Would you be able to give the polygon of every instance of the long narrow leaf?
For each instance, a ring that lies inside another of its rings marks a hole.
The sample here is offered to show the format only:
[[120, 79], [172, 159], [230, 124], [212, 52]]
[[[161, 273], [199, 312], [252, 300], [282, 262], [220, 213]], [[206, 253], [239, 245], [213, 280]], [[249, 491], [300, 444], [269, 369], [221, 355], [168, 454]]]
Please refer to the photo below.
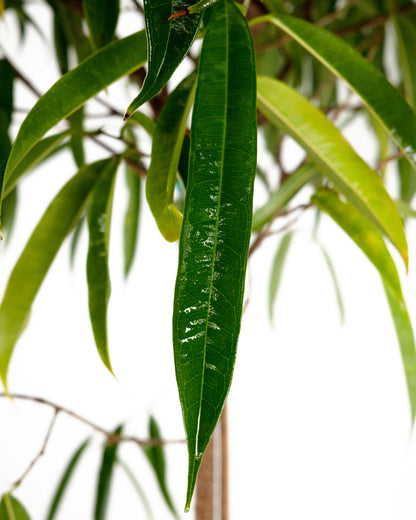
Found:
[[174, 205], [174, 191], [187, 120], [193, 99], [193, 95], [195, 83], [195, 75], [193, 74], [184, 79], [169, 97], [158, 120], [153, 138], [151, 161], [146, 181], [146, 195], [148, 203], [160, 231], [166, 240], [171, 242], [179, 239], [182, 222], [182, 215]]
[[110, 280], [108, 268], [108, 255], [112, 205], [115, 176], [120, 160], [119, 156], [108, 160], [99, 180], [94, 188], [88, 212], [89, 242], [89, 247], [87, 259], [87, 276], [89, 296], [89, 313], [98, 352], [106, 367], [112, 372], [108, 349], [107, 326], [107, 308], [110, 295]]
[[258, 104], [261, 111], [271, 122], [281, 128], [294, 138], [307, 152], [315, 163], [319, 166], [320, 172], [328, 178], [358, 210], [384, 233], [396, 247], [402, 256], [407, 267], [408, 261], [408, 255], [407, 244], [402, 220], [394, 203], [389, 196], [377, 174], [359, 157], [337, 128], [329, 121], [323, 113], [312, 105], [307, 99], [290, 87], [280, 81], [270, 78], [258, 77]]
[[129, 479], [140, 498], [143, 503], [144, 508], [146, 511], [149, 520], [153, 520], [153, 514], [150, 505], [149, 501], [146, 496], [144, 491], [138, 481], [134, 474], [128, 465], [122, 460], [119, 457], [116, 461], [117, 463], [123, 470]]
[[[396, 88], [392, 86], [381, 72], [346, 42], [325, 29], [291, 16], [280, 14], [261, 16], [254, 23], [269, 21], [274, 24], [289, 35], [332, 71], [336, 75], [348, 83], [351, 88], [359, 95], [372, 113], [381, 123], [394, 140], [403, 151], [410, 163], [416, 168], [416, 114], [407, 103]], [[390, 109], [394, 105], [394, 110]]]
[[83, 168], [61, 190], [49, 206], [33, 233], [15, 266], [8, 283], [0, 308], [0, 375], [6, 388], [6, 381], [8, 365], [15, 345], [27, 322], [32, 304], [50, 266], [65, 238], [76, 222], [96, 181], [107, 161], [99, 161]]
[[27, 512], [21, 503], [15, 498], [9, 494], [5, 494], [2, 498], [0, 505], [0, 520], [31, 520]]
[[315, 193], [312, 200], [320, 209], [328, 213], [352, 239], [366, 255], [379, 272], [385, 288], [400, 346], [410, 401], [412, 420], [416, 413], [416, 355], [413, 331], [402, 292], [400, 281], [395, 264], [382, 238], [375, 227], [360, 215], [351, 204], [342, 202], [332, 191], [322, 190]]
[[128, 201], [124, 221], [124, 232], [123, 236], [124, 240], [124, 274], [127, 276], [131, 268], [136, 250], [139, 220], [141, 197], [141, 188], [142, 180], [138, 175], [127, 166], [126, 169], [126, 177], [128, 189]]
[[[156, 445], [152, 446], [145, 446], [143, 449], [154, 471], [162, 494], [168, 507], [176, 518], [179, 518], [168, 490], [166, 479], [165, 462], [165, 457], [163, 447], [162, 445]], [[161, 437], [158, 425], [154, 417], [150, 417], [149, 424], [149, 435], [150, 439], [160, 440]]]
[[233, 2], [228, 0], [218, 3], [213, 7], [202, 49], [192, 122], [190, 160], [174, 302], [173, 333], [176, 376], [187, 438], [189, 464], [186, 509], [189, 509], [201, 459], [220, 416], [231, 383], [241, 319], [245, 276], [251, 228], [253, 187], [256, 168], [255, 64], [252, 41], [245, 19]]
[[[155, 96], [165, 85], [188, 52], [194, 40], [200, 24], [200, 14], [168, 20], [176, 9], [176, 0], [144, 0], [144, 10], [147, 42], [148, 72], [141, 91], [137, 97], [133, 100], [127, 109], [125, 119], [129, 117], [135, 110]], [[181, 7], [188, 7], [192, 4], [192, 0], [185, 0], [181, 3]]]
[[[95, 504], [94, 516], [94, 520], [105, 520], [106, 516], [110, 492], [110, 487], [117, 455], [118, 443], [109, 443], [104, 448], [98, 480]], [[119, 426], [114, 432], [115, 435], [120, 435], [122, 432], [122, 426]]]
[[4, 181], [7, 185], [14, 170], [27, 154], [43, 136], [46, 132], [55, 126], [58, 122], [67, 117], [81, 106], [89, 99], [112, 83], [143, 65], [146, 61], [145, 46], [145, 34], [143, 30], [130, 36], [110, 44], [100, 50], [85, 60], [77, 67], [66, 74], [51, 87], [38, 101], [28, 114], [21, 126], [13, 146], [6, 168]]
[[276, 252], [272, 265], [269, 287], [269, 298], [268, 303], [270, 323], [273, 319], [273, 311], [276, 298], [280, 284], [282, 272], [289, 249], [293, 237], [293, 233], [286, 233], [283, 237]]
[[416, 55], [415, 51], [416, 45], [416, 15], [395, 15], [391, 17], [394, 24], [398, 45], [400, 64], [400, 68], [402, 75], [405, 96], [410, 105], [415, 108], [416, 106]]
[[83, 0], [82, 4], [90, 33], [91, 41], [94, 48], [97, 49], [111, 42], [113, 38], [117, 24], [120, 9], [119, 0], [106, 0], [103, 5], [103, 0]]
[[71, 478], [78, 463], [81, 457], [89, 443], [91, 439], [87, 439], [79, 446], [71, 458], [64, 472], [57, 488], [49, 509], [47, 517], [47, 520], [53, 520], [56, 516], [58, 509]]

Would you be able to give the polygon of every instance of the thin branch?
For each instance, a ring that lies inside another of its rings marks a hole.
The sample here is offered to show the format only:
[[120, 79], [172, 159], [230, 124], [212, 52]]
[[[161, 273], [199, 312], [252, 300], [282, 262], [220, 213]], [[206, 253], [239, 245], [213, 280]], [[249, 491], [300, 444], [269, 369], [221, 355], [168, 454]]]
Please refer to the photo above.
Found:
[[[92, 429], [100, 433], [106, 437], [108, 442], [112, 443], [127, 442], [131, 442], [143, 446], [156, 446], [170, 444], [183, 444], [186, 440], [179, 439], [173, 440], [151, 439], [141, 439], [133, 436], [125, 435], [118, 435], [100, 426], [86, 418], [67, 408], [40, 397], [26, 395], [24, 394], [13, 394], [9, 395], [5, 393], [0, 393], [0, 398], [9, 398], [29, 401], [44, 405], [55, 410], [55, 414], [63, 413], [86, 425]], [[46, 440], [47, 441], [50, 435], [49, 430]]]

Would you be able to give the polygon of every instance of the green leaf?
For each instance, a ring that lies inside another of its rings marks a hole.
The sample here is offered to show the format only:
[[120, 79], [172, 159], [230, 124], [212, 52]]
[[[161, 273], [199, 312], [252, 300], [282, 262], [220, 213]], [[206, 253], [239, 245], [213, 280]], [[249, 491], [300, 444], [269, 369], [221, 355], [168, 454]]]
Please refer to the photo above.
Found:
[[169, 21], [170, 16], [180, 8], [186, 8], [192, 4], [192, 0], [144, 0], [144, 7], [148, 54], [148, 71], [141, 91], [127, 108], [125, 118], [126, 120], [140, 106], [154, 97], [165, 85], [188, 52], [194, 40], [200, 24], [200, 14], [178, 18]]
[[18, 200], [18, 191], [15, 187], [3, 201], [2, 208], [1, 231], [10, 238], [14, 225], [16, 218], [16, 212]]
[[334, 287], [336, 299], [339, 311], [340, 323], [343, 324], [345, 319], [345, 313], [343, 301], [340, 287], [335, 269], [332, 261], [327, 250], [323, 245], [323, 244], [318, 241], [319, 247], [322, 253], [326, 264]]
[[142, 488], [134, 474], [128, 465], [122, 460], [118, 458], [116, 462], [122, 468], [129, 479], [140, 498], [147, 513], [147, 517], [151, 520], [154, 518], [149, 502]]
[[[166, 482], [165, 459], [164, 451], [162, 445], [154, 445], [152, 446], [144, 446], [143, 449], [154, 471], [162, 494], [168, 507], [176, 518], [179, 518], [170, 495]], [[150, 439], [161, 440], [161, 437], [158, 425], [155, 419], [151, 415], [149, 422], [149, 435]]]
[[411, 407], [412, 420], [416, 413], [416, 355], [414, 337], [411, 324], [402, 292], [400, 281], [395, 264], [382, 238], [375, 227], [360, 215], [351, 204], [342, 202], [333, 192], [326, 190], [319, 190], [312, 198], [312, 202], [322, 210], [328, 213], [341, 228], [346, 232], [365, 254], [377, 269], [383, 281], [399, 341]]
[[294, 234], [290, 232], [285, 234], [282, 239], [276, 252], [272, 265], [269, 288], [269, 307], [268, 305], [270, 322], [274, 321], [273, 320], [273, 311], [276, 298], [280, 284], [282, 274], [284, 265], [286, 260], [288, 251]]
[[146, 181], [146, 197], [150, 208], [160, 231], [164, 238], [171, 242], [179, 239], [182, 222], [182, 215], [174, 204], [174, 192], [181, 153], [185, 132], [187, 120], [192, 103], [195, 84], [195, 74], [192, 74], [183, 80], [169, 97], [163, 108], [157, 123], [153, 138], [151, 161]]
[[124, 127], [128, 127], [131, 123], [135, 123], [144, 128], [150, 137], [152, 137], [155, 129], [156, 125], [155, 121], [145, 114], [141, 112], [137, 111], [128, 119]]
[[83, 128], [84, 114], [84, 110], [82, 106], [81, 108], [77, 110], [68, 117], [71, 129], [71, 135], [70, 146], [76, 164], [78, 168], [82, 167], [85, 163], [84, 144], [84, 133]]
[[[94, 520], [104, 520], [106, 516], [110, 492], [110, 488], [113, 471], [117, 455], [118, 442], [113, 443], [108, 442], [104, 448], [97, 488], [94, 515]], [[119, 436], [122, 432], [122, 426], [120, 426], [114, 431], [114, 435]]]
[[75, 469], [81, 457], [89, 443], [91, 439], [87, 439], [79, 446], [71, 458], [62, 476], [50, 506], [47, 517], [47, 520], [53, 520], [56, 516], [57, 511], [66, 490], [71, 479]]
[[126, 169], [126, 177], [128, 189], [128, 202], [124, 219], [124, 274], [127, 276], [131, 268], [136, 250], [139, 220], [141, 196], [141, 186], [142, 180], [132, 169], [127, 166]]
[[407, 267], [408, 263], [407, 244], [402, 220], [394, 203], [389, 196], [377, 174], [359, 157], [337, 128], [328, 120], [324, 114], [299, 93], [282, 82], [271, 78], [258, 77], [258, 109], [274, 124], [282, 129], [296, 140], [307, 152], [313, 161], [318, 165], [320, 172], [328, 178], [358, 210], [384, 233], [385, 233], [401, 254]]
[[108, 159], [93, 192], [88, 212], [89, 242], [89, 247], [87, 259], [87, 276], [89, 296], [89, 307], [90, 317], [97, 349], [102, 360], [107, 368], [113, 373], [111, 366], [108, 350], [107, 325], [107, 310], [110, 293], [110, 281], [108, 267], [108, 259], [109, 239], [111, 220], [111, 214], [115, 176], [120, 161], [120, 157]]
[[370, 111], [380, 122], [393, 139], [403, 151], [410, 163], [416, 168], [416, 114], [407, 103], [396, 88], [392, 86], [381, 72], [346, 42], [324, 29], [297, 18], [281, 14], [262, 16], [252, 21], [253, 24], [267, 21], [274, 24], [289, 35], [335, 74], [346, 82], [362, 99]]
[[14, 347], [27, 322], [32, 304], [50, 266], [65, 238], [77, 221], [85, 205], [87, 199], [106, 161], [99, 161], [81, 169], [61, 190], [49, 206], [33, 233], [20, 257], [17, 262], [9, 279], [0, 309], [0, 375], [7, 390], [7, 370]]
[[92, 55], [56, 82], [36, 103], [22, 123], [12, 149], [6, 168], [4, 182], [8, 184], [13, 172], [32, 148], [36, 145], [46, 132], [55, 126], [58, 122], [67, 117], [79, 108], [89, 99], [123, 76], [132, 72], [144, 64], [146, 60], [145, 51], [145, 33], [142, 31], [110, 44]]
[[250, 33], [243, 15], [231, 1], [227, 0], [214, 5], [203, 43], [192, 121], [189, 172], [182, 230], [179, 249], [179, 260], [174, 303], [173, 334], [176, 375], [188, 444], [189, 464], [186, 510], [189, 508], [201, 459], [220, 416], [231, 383], [241, 318], [245, 276], [251, 227], [253, 186], [256, 167], [256, 140], [255, 73], [254, 52]]
[[392, 20], [394, 25], [398, 43], [399, 57], [405, 95], [406, 99], [412, 107], [416, 107], [416, 55], [415, 51], [416, 45], [416, 16], [411, 14], [401, 15], [392, 15]]
[[21, 503], [14, 497], [7, 493], [8, 494], [3, 495], [2, 499], [0, 503], [0, 520], [31, 520], [27, 512]]
[[97, 49], [111, 42], [113, 38], [117, 24], [120, 9], [119, 0], [106, 0], [105, 5], [104, 6], [102, 0], [83, 0], [82, 3], [85, 16], [88, 26], [90, 34], [92, 46]]
[[13, 84], [15, 75], [14, 71], [9, 62], [5, 59], [0, 59], [0, 125], [7, 130], [11, 122], [13, 106]]
[[282, 185], [272, 194], [267, 202], [254, 213], [252, 227], [253, 231], [260, 231], [266, 223], [268, 223], [276, 214], [280, 210], [292, 199], [301, 188], [309, 182], [314, 180], [320, 177], [315, 165], [310, 163], [306, 163], [300, 167], [286, 179]]
[[8, 196], [11, 191], [15, 188], [21, 176], [38, 165], [44, 160], [52, 155], [70, 134], [70, 131], [65, 131], [58, 134], [55, 134], [45, 138], [38, 142], [27, 154], [24, 158], [14, 170], [7, 183], [4, 188], [4, 197]]

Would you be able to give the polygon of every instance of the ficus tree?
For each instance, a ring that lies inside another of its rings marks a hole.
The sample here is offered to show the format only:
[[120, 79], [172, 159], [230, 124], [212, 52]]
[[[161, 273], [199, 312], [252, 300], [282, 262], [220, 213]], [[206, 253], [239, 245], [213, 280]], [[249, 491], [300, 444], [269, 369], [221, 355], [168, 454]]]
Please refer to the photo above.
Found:
[[[83, 226], [88, 228], [87, 275], [89, 312], [95, 345], [104, 366], [113, 373], [107, 330], [107, 311], [110, 295], [109, 249], [115, 180], [124, 170], [128, 188], [124, 226], [124, 270], [127, 278], [135, 258], [140, 205], [148, 205], [160, 233], [168, 242], [178, 241], [178, 260], [172, 312], [172, 339], [175, 371], [188, 454], [188, 474], [185, 510], [190, 508], [199, 475], [197, 519], [213, 518], [211, 499], [204, 491], [212, 489], [212, 454], [207, 448], [223, 413], [233, 374], [244, 303], [247, 262], [257, 249], [277, 235], [279, 244], [271, 266], [269, 306], [271, 312], [298, 220], [313, 212], [317, 218], [311, 234], [316, 234], [322, 213], [328, 216], [361, 248], [381, 277], [397, 335], [409, 397], [411, 419], [416, 414], [416, 358], [413, 332], [397, 269], [408, 269], [409, 261], [405, 222], [416, 215], [411, 205], [416, 188], [416, 61], [416, 5], [408, 0], [315, 1], [311, 0], [250, 0], [239, 3], [229, 0], [128, 1], [110, 0], [0, 0], [2, 32], [7, 23], [20, 32], [23, 47], [29, 30], [45, 34], [44, 45], [52, 44], [60, 75], [49, 89], [40, 93], [36, 77], [28, 77], [4, 41], [0, 50], [0, 178], [2, 247], [5, 251], [12, 232], [19, 232], [18, 192], [29, 174], [38, 175], [48, 160], [70, 150], [74, 161], [73, 174], [47, 206], [10, 273], [0, 307], [0, 371], [5, 397], [30, 400], [52, 407], [56, 413], [68, 413], [106, 436], [99, 473], [94, 518], [106, 518], [111, 478], [120, 441], [140, 443], [154, 473], [171, 515], [180, 516], [167, 488], [163, 436], [154, 417], [150, 417], [148, 440], [124, 434], [122, 424], [109, 431], [52, 402], [33, 396], [15, 394], [8, 373], [13, 353], [26, 326], [37, 293], [64, 241], [69, 237], [72, 255], [76, 255]], [[364, 113], [378, 146], [378, 163], [369, 167], [342, 134], [343, 129]], [[47, 518], [55, 519], [74, 470], [90, 443], [86, 440], [74, 452], [52, 499]], [[22, 505], [15, 495], [26, 473], [2, 496], [0, 519], [29, 519], [30, 504]], [[22, 109], [13, 87], [22, 85], [38, 98], [18, 126], [15, 122]], [[145, 29], [125, 35], [123, 12], [133, 12], [144, 21]], [[304, 149], [295, 168], [287, 166], [283, 156], [292, 139]], [[120, 80], [132, 96], [126, 103], [111, 97], [109, 86]], [[35, 3], [44, 4], [54, 23], [48, 28], [30, 12]], [[390, 81], [386, 57], [397, 62], [400, 77], [394, 86]], [[102, 120], [117, 118], [120, 134], [108, 136]], [[327, 251], [322, 250], [342, 308], [335, 270]], [[386, 188], [386, 167], [396, 177], [397, 195]], [[222, 425], [223, 463], [226, 467], [226, 420]], [[253, 191], [259, 185], [262, 198], [253, 212]], [[100, 120], [91, 110], [94, 98], [102, 105]], [[47, 446], [53, 421], [41, 451], [28, 467], [29, 472]], [[222, 518], [228, 518], [224, 476]], [[257, 139], [264, 143], [265, 152], [257, 155]], [[88, 159], [90, 146], [95, 147], [95, 160]], [[127, 465], [124, 470], [136, 481]]]

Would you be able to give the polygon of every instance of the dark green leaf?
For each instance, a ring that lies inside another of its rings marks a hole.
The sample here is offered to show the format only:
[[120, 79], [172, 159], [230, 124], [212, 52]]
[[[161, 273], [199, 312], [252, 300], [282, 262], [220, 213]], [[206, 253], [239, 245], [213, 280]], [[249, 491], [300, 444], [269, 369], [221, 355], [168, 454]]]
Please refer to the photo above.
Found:
[[[348, 83], [351, 88], [359, 95], [372, 113], [380, 122], [402, 150], [411, 164], [416, 168], [416, 114], [406, 102], [396, 88], [391, 85], [383, 74], [352, 47], [347, 43], [330, 32], [298, 18], [281, 14], [263, 16], [256, 19], [252, 23], [269, 21], [277, 26], [289, 35], [332, 71], [336, 75]], [[394, 105], [394, 110], [390, 109]]]
[[53, 520], [66, 490], [76, 467], [84, 451], [88, 445], [90, 440], [88, 439], [82, 443], [73, 455], [70, 460], [62, 476], [54, 496], [47, 515], [47, 520]]
[[1, 231], [10, 238], [15, 220], [16, 211], [18, 199], [18, 193], [17, 188], [14, 188], [3, 201], [2, 208]]
[[156, 125], [155, 121], [150, 118], [150, 117], [143, 113], [142, 112], [136, 111], [129, 119], [126, 124], [125, 127], [129, 126], [132, 123], [136, 123], [144, 128], [151, 138], [153, 136], [154, 128], [155, 130]]
[[8, 365], [15, 345], [27, 322], [32, 303], [64, 239], [77, 221], [85, 205], [87, 199], [106, 161], [99, 162], [83, 167], [62, 189], [51, 203], [34, 231], [14, 268], [9, 280], [0, 308], [0, 374], [4, 385], [7, 389], [6, 381]]
[[271, 323], [273, 320], [273, 313], [274, 305], [280, 284], [282, 274], [284, 265], [286, 260], [288, 251], [293, 237], [293, 233], [286, 233], [283, 237], [276, 252], [273, 262], [271, 271], [269, 287], [269, 316]]
[[111, 214], [115, 176], [121, 157], [115, 157], [108, 160], [94, 189], [88, 211], [89, 243], [87, 262], [87, 277], [89, 293], [89, 307], [90, 317], [97, 349], [102, 360], [107, 368], [112, 372], [108, 349], [107, 326], [107, 308], [110, 295], [110, 280], [108, 268], [108, 256]]
[[[166, 478], [164, 449], [162, 445], [155, 445], [153, 446], [145, 446], [143, 449], [154, 471], [161, 491], [167, 505], [175, 517], [179, 518], [167, 487]], [[161, 438], [159, 428], [154, 418], [150, 416], [149, 425], [149, 435], [150, 439], [160, 440]]]
[[312, 201], [322, 210], [329, 214], [361, 249], [373, 264], [379, 272], [385, 288], [400, 346], [407, 384], [411, 408], [412, 420], [416, 413], [416, 357], [414, 337], [411, 324], [402, 292], [400, 281], [395, 264], [382, 238], [376, 228], [368, 221], [361, 216], [351, 204], [342, 202], [334, 193], [328, 190], [320, 190], [312, 197]]
[[21, 503], [15, 498], [9, 494], [5, 494], [2, 498], [0, 505], [0, 520], [31, 520], [27, 512]]
[[176, 374], [187, 439], [189, 459], [188, 488], [185, 509], [189, 509], [201, 459], [220, 416], [231, 383], [241, 318], [246, 267], [251, 228], [253, 187], [256, 168], [256, 142], [255, 73], [254, 54], [251, 37], [243, 15], [231, 1], [227, 0], [214, 5], [203, 43], [192, 121], [189, 173], [179, 253], [179, 261], [174, 303], [173, 333]]
[[129, 117], [136, 109], [159, 93], [168, 81], [188, 52], [193, 42], [199, 27], [201, 14], [176, 18], [169, 22], [169, 17], [175, 12], [192, 4], [192, 0], [144, 0], [145, 24], [146, 28], [148, 56], [148, 72], [141, 91], [128, 107], [126, 112], [125, 119]]
[[83, 9], [88, 26], [93, 47], [97, 49], [111, 42], [113, 38], [117, 24], [120, 9], [119, 0], [106, 0], [104, 4], [102, 0], [83, 0]]
[[408, 15], [394, 15], [392, 18], [394, 24], [397, 37], [400, 63], [400, 68], [402, 75], [405, 96], [410, 105], [416, 108], [416, 55], [415, 51], [416, 45], [416, 14]]
[[73, 267], [75, 259], [75, 256], [80, 238], [83, 226], [86, 216], [85, 214], [81, 216], [80, 217], [77, 222], [72, 233], [71, 241], [70, 246], [70, 256], [69, 260], [70, 262], [70, 266]]
[[[108, 443], [104, 449], [99, 475], [96, 496], [94, 515], [94, 520], [104, 520], [106, 517], [107, 510], [110, 492], [110, 488], [113, 471], [116, 460], [117, 454], [118, 443]], [[122, 426], [120, 426], [113, 432], [117, 436], [122, 433]]]
[[0, 59], [0, 126], [3, 128], [8, 129], [11, 121], [13, 105], [13, 83], [15, 75], [14, 71], [9, 62], [4, 59]]
[[394, 203], [389, 196], [377, 174], [361, 159], [335, 126], [328, 120], [324, 114], [299, 93], [287, 85], [272, 78], [258, 77], [257, 85], [258, 89], [257, 96], [260, 111], [273, 123], [280, 127], [300, 144], [319, 167], [320, 172], [328, 178], [354, 205], [358, 210], [384, 233], [385, 233], [401, 254], [407, 267], [408, 261], [407, 244], [402, 220]]
[[128, 189], [128, 201], [124, 221], [124, 270], [125, 276], [127, 276], [132, 265], [136, 249], [141, 198], [141, 188], [142, 180], [134, 171], [127, 166], [126, 169], [126, 177]]
[[71, 133], [70, 146], [76, 164], [78, 168], [82, 167], [85, 163], [84, 148], [83, 144], [84, 142], [83, 121], [84, 119], [84, 110], [82, 106], [81, 108], [77, 110], [68, 117], [69, 125], [70, 123]]
[[182, 222], [182, 215], [174, 205], [174, 192], [177, 176], [178, 167], [184, 138], [187, 120], [192, 103], [195, 83], [195, 73], [184, 79], [170, 96], [164, 106], [157, 123], [153, 138], [151, 161], [146, 181], [146, 197], [150, 208], [160, 231], [166, 240], [171, 242], [179, 239]]
[[46, 132], [55, 126], [58, 122], [67, 117], [78, 109], [89, 99], [121, 77], [132, 72], [144, 64], [145, 60], [145, 35], [142, 31], [110, 44], [94, 54], [64, 76], [53, 85], [46, 94], [42, 96], [28, 114], [21, 126], [13, 146], [6, 169], [4, 183], [8, 183], [15, 169]]

